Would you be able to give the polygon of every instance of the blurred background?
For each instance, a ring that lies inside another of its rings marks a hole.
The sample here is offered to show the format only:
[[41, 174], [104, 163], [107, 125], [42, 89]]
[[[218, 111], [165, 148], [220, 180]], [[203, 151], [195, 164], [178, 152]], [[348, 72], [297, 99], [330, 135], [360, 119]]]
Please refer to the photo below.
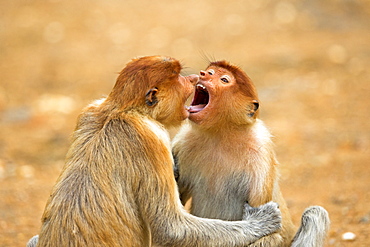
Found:
[[[0, 0], [0, 239], [0, 246], [24, 246], [30, 237], [38, 233], [41, 223], [41, 216], [50, 192], [61, 170], [77, 117], [82, 108], [93, 100], [108, 94], [113, 86], [118, 73], [131, 58], [146, 55], [170, 55], [184, 63], [184, 74], [197, 73], [206, 67], [209, 60], [225, 59], [242, 67], [253, 80], [258, 90], [261, 102], [261, 116], [274, 135], [281, 174], [280, 184], [295, 222], [298, 226], [303, 209], [311, 205], [322, 205], [329, 211], [332, 223], [326, 246], [370, 246], [370, 172], [369, 167], [370, 123], [369, 119], [370, 97], [370, 0], [364, 0], [218, 0], [157, 1], [141, 0], [93, 0], [89, 1], [35, 0]], [[354, 233], [348, 240], [348, 232]]]

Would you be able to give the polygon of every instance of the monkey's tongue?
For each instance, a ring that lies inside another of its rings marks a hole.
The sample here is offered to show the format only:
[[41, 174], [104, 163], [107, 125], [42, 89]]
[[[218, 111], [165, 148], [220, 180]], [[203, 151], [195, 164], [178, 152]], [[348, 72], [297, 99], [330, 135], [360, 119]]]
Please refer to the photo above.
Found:
[[199, 111], [203, 110], [206, 105], [207, 104], [201, 104], [197, 105], [193, 105], [188, 107], [188, 112], [193, 113], [199, 112]]

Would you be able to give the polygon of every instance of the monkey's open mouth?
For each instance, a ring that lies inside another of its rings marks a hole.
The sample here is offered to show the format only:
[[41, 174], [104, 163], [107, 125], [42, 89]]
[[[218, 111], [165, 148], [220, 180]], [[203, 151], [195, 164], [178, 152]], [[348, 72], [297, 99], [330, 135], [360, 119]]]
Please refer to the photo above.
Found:
[[205, 86], [199, 83], [196, 85], [194, 97], [190, 107], [188, 109], [189, 112], [192, 113], [196, 113], [204, 109], [208, 103], [209, 101], [209, 94]]

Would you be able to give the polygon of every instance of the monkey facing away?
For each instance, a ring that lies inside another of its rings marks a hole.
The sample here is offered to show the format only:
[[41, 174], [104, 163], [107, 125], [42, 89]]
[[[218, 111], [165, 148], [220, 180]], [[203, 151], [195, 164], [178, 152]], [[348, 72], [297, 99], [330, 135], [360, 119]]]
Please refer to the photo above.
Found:
[[177, 179], [181, 199], [184, 205], [191, 197], [190, 212], [195, 215], [201, 217], [228, 220], [238, 220], [242, 218], [244, 202], [247, 201], [251, 206], [256, 207], [272, 200], [278, 203], [282, 214], [282, 231], [260, 239], [252, 246], [291, 246], [322, 246], [327, 231], [330, 223], [326, 210], [319, 206], [307, 208], [302, 218], [302, 225], [294, 238], [295, 230], [287, 207], [279, 188], [277, 164], [270, 133], [258, 116], [259, 103], [256, 90], [250, 78], [239, 68], [225, 61], [210, 62], [206, 71], [200, 71], [200, 80], [197, 84], [193, 101], [188, 109], [190, 121], [183, 126], [173, 140], [173, 153], [175, 160], [175, 175]]
[[141, 246], [246, 246], [264, 236], [278, 231], [281, 226], [280, 211], [275, 203], [270, 202], [258, 208], [245, 208], [245, 216], [243, 220], [233, 222], [199, 218], [187, 213], [181, 204], [172, 170], [173, 160], [171, 152], [169, 135], [164, 128], [179, 125], [189, 114], [184, 105], [194, 88], [192, 84], [196, 83], [199, 79], [198, 75], [180, 76], [181, 64], [173, 58], [158, 56], [150, 56], [131, 60], [121, 72], [113, 89], [107, 98], [97, 101], [86, 108], [79, 117], [71, 146], [66, 159], [66, 164], [51, 193], [43, 214], [40, 234], [30, 240], [28, 246]]

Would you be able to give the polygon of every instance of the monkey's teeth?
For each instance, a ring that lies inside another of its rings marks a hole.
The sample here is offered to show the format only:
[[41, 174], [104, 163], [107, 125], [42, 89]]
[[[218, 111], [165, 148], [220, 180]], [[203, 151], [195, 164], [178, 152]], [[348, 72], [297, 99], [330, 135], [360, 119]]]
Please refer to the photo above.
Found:
[[189, 106], [185, 106], [186, 110], [190, 110], [192, 108]]
[[204, 90], [206, 90], [206, 87], [205, 86], [201, 84], [197, 84], [196, 86]]

